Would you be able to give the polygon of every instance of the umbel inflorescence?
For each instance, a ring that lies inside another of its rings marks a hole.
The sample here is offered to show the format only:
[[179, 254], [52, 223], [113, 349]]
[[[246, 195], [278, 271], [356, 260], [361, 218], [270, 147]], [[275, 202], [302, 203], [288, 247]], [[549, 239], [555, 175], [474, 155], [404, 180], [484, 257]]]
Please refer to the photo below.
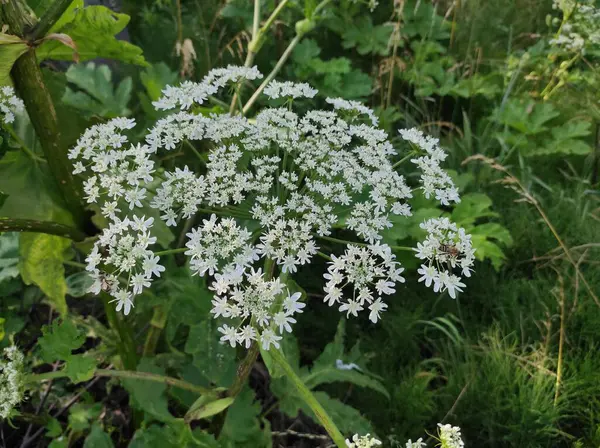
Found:
[[[224, 342], [249, 347], [253, 341], [259, 341], [265, 350], [276, 345], [304, 308], [300, 294], [289, 290], [287, 278], [319, 255], [330, 261], [325, 276], [325, 301], [350, 316], [365, 311], [375, 323], [386, 308], [385, 296], [394, 293], [397, 282], [404, 282], [403, 270], [391, 248], [382, 242], [382, 231], [392, 226], [390, 215], [411, 216], [408, 200], [418, 188], [444, 205], [460, 201], [456, 187], [440, 166], [446, 156], [436, 141], [415, 130], [402, 131], [403, 138], [411, 142], [419, 155], [412, 160], [421, 173], [419, 184], [411, 185], [396, 171], [393, 161], [399, 156], [385, 132], [377, 128], [376, 114], [360, 103], [337, 99], [326, 99], [332, 110], [312, 110], [300, 115], [291, 108], [298, 99], [315, 97], [316, 91], [306, 84], [272, 81], [263, 92], [267, 100], [285, 101], [284, 107], [265, 107], [252, 119], [227, 113], [200, 113], [199, 107], [227, 86], [237, 87], [240, 83], [262, 78], [257, 68], [231, 67], [213, 70], [199, 83], [185, 82], [178, 87], [167, 87], [154, 107], [173, 112], [157, 122], [141, 143], [132, 144], [127, 134], [135, 125], [134, 119], [118, 118], [89, 128], [70, 152], [76, 173], [84, 176], [85, 197], [109, 222], [87, 259], [87, 269], [95, 280], [92, 291], [106, 290], [113, 295], [119, 310], [130, 311], [135, 297], [165, 270], [155, 252], [154, 220], [145, 216], [140, 207], [149, 206], [157, 210], [167, 226], [175, 226], [201, 212], [207, 218], [187, 232], [185, 247], [193, 274], [210, 277], [210, 288], [214, 293], [212, 315], [231, 321], [219, 327]], [[429, 237], [416, 249], [417, 256], [424, 260], [422, 281], [439, 292], [447, 290], [452, 297], [461, 290], [460, 273], [468, 277], [474, 258], [469, 236], [449, 222], [425, 223]], [[154, 155], [200, 141], [208, 150], [197, 173], [184, 166], [166, 172], [154, 165]], [[339, 255], [321, 253], [320, 242], [329, 237], [334, 229], [346, 229], [357, 236]]]

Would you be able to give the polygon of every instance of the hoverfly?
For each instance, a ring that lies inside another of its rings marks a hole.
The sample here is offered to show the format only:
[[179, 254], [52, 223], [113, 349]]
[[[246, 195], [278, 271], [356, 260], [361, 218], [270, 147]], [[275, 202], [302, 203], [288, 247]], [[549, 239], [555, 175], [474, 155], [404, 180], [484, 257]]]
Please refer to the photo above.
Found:
[[457, 258], [460, 254], [460, 250], [455, 246], [453, 245], [441, 244], [439, 247], [439, 251], [453, 258]]

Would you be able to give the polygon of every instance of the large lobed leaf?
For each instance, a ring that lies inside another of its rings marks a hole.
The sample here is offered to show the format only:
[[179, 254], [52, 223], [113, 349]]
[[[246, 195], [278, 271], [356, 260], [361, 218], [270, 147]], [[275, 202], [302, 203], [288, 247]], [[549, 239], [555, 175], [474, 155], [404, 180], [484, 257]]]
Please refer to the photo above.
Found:
[[[108, 58], [143, 66], [148, 65], [143, 56], [140, 48], [126, 41], [117, 39], [116, 35], [126, 27], [130, 19], [128, 15], [114, 12], [103, 6], [89, 6], [84, 8], [83, 0], [75, 0], [50, 31], [52, 33], [63, 33], [71, 37], [77, 46], [77, 52], [81, 61], [99, 58]], [[60, 60], [73, 60], [73, 50], [59, 42], [52, 40], [46, 40], [36, 51], [39, 60], [51, 59]]]

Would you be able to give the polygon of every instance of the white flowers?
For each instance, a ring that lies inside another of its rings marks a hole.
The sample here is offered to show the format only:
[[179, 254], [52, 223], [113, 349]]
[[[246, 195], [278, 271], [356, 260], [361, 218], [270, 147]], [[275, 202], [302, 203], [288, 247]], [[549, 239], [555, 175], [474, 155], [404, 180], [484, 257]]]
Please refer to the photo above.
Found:
[[272, 345], [279, 349], [281, 336], [286, 331], [291, 332], [291, 325], [297, 321], [291, 316], [297, 313], [301, 313], [304, 304], [297, 303], [301, 293], [295, 293], [290, 295], [286, 287], [279, 278], [272, 280], [267, 280], [261, 269], [255, 270], [251, 269], [246, 273], [240, 268], [234, 271], [223, 274], [215, 274], [215, 280], [210, 288], [215, 292], [211, 312], [216, 318], [221, 317], [238, 320], [238, 324], [234, 327], [224, 325], [218, 329], [222, 334], [221, 341], [227, 342], [233, 347], [239, 344], [249, 348], [252, 341], [260, 341], [263, 349], [268, 350]]
[[440, 443], [440, 447], [445, 448], [463, 448], [465, 445], [462, 439], [461, 433], [461, 429], [457, 426], [453, 426], [449, 424], [444, 424], [438, 423], [438, 439]]
[[203, 225], [194, 229], [186, 235], [189, 239], [185, 246], [189, 248], [185, 254], [190, 256], [190, 266], [192, 270], [202, 276], [207, 272], [212, 276], [217, 272], [227, 275], [232, 272], [249, 266], [259, 258], [256, 249], [249, 244], [251, 233], [245, 229], [238, 226], [233, 218], [227, 218], [217, 221], [216, 215], [212, 214], [209, 220], [203, 220]]
[[371, 448], [381, 446], [382, 442], [375, 438], [370, 436], [370, 433], [364, 436], [360, 436], [356, 433], [352, 438], [352, 440], [346, 439], [346, 444], [348, 448]]
[[283, 97], [298, 98], [313, 98], [319, 92], [305, 83], [281, 82], [273, 80], [264, 89], [263, 93], [271, 99], [275, 99]]
[[[370, 310], [369, 319], [375, 324], [380, 318], [380, 313], [386, 310], [387, 306], [381, 299], [381, 295], [388, 295], [395, 292], [395, 283], [405, 281], [401, 274], [404, 270], [395, 260], [395, 256], [387, 245], [371, 245], [367, 247], [361, 247], [350, 244], [344, 255], [337, 257], [333, 255], [328, 271], [324, 276], [327, 281], [325, 288], [326, 295], [324, 299], [330, 306], [340, 303], [339, 310], [347, 314], [355, 316], [366, 307]], [[352, 285], [352, 298], [345, 298], [342, 291], [343, 287]]]
[[[150, 235], [150, 230], [153, 224], [153, 218], [135, 217], [131, 221], [128, 217], [122, 220], [116, 218], [103, 232], [86, 259], [87, 263], [86, 269], [95, 281], [89, 291], [97, 294], [102, 290], [111, 293], [117, 303], [117, 311], [123, 310], [125, 315], [129, 314], [133, 304], [133, 297], [142, 292], [143, 288], [150, 286], [152, 277], [159, 277], [165, 268], [158, 264], [159, 259], [148, 247], [156, 243], [156, 237]], [[123, 274], [123, 281], [118, 278]]]
[[439, 140], [430, 136], [426, 136], [419, 130], [414, 128], [407, 130], [399, 130], [403, 139], [412, 143], [424, 151], [426, 155], [411, 160], [421, 171], [422, 190], [426, 198], [430, 198], [432, 195], [443, 205], [450, 205], [451, 202], [460, 202], [458, 191], [449, 175], [440, 167], [440, 163], [446, 159], [447, 155], [439, 146]]
[[435, 218], [426, 221], [419, 226], [429, 233], [425, 240], [417, 245], [416, 254], [417, 258], [428, 261], [427, 265], [423, 263], [417, 272], [421, 275], [418, 282], [424, 282], [427, 287], [433, 286], [434, 292], [442, 292], [447, 290], [451, 298], [456, 298], [456, 293], [461, 291], [465, 285], [461, 282], [461, 278], [453, 273], [454, 269], [459, 268], [463, 276], [470, 277], [471, 269], [474, 263], [474, 250], [472, 246], [470, 234], [468, 236], [463, 228], [459, 228], [447, 218]]
[[21, 99], [16, 96], [13, 88], [9, 86], [0, 87], [0, 119], [2, 123], [9, 124], [14, 122], [16, 115], [23, 113], [25, 109], [24, 104]]
[[[334, 110], [311, 110], [300, 116], [291, 109], [295, 98], [313, 98], [317, 91], [305, 84], [271, 81], [263, 93], [271, 98], [288, 98], [287, 107], [261, 109], [253, 119], [226, 113], [198, 114], [192, 106], [201, 105], [225, 86], [263, 77], [256, 68], [232, 67], [212, 70], [200, 83], [186, 81], [177, 87], [167, 87], [155, 105], [156, 109], [176, 109], [156, 123], [138, 145], [130, 143], [129, 135], [136, 122], [120, 117], [88, 129], [68, 154], [74, 162], [74, 173], [84, 176], [84, 190], [88, 203], [110, 221], [87, 258], [87, 269], [95, 280], [91, 292], [108, 291], [115, 299], [117, 309], [129, 313], [135, 300], [165, 269], [151, 247], [156, 243], [152, 218], [146, 219], [140, 208], [152, 207], [169, 227], [180, 226], [180, 221], [203, 214], [203, 223], [186, 231], [185, 255], [189, 256], [192, 273], [209, 277], [210, 288], [214, 293], [211, 312], [215, 318], [229, 320], [219, 328], [221, 342], [248, 347], [256, 341], [265, 349], [279, 346], [283, 334], [290, 331], [305, 306], [299, 293], [290, 294], [284, 281], [318, 256], [333, 260], [326, 274], [325, 301], [350, 317], [368, 309], [369, 319], [376, 324], [388, 307], [383, 298], [394, 294], [403, 270], [389, 246], [381, 243], [383, 231], [392, 225], [391, 215], [409, 216], [413, 190], [390, 161], [398, 155], [385, 132], [374, 127], [378, 121], [373, 111], [359, 102], [327, 98]], [[447, 227], [419, 245], [417, 256], [430, 262], [422, 267], [422, 280], [439, 292], [448, 290], [452, 297], [464, 286], [455, 275], [440, 268], [443, 264], [460, 267], [468, 277], [472, 263], [472, 250], [465, 234]], [[400, 132], [426, 153], [415, 161], [421, 168], [421, 187], [427, 196], [434, 195], [445, 205], [459, 200], [455, 186], [438, 164], [446, 158], [437, 141], [413, 130]], [[188, 166], [156, 169], [153, 159], [157, 152], [192, 149], [199, 157], [197, 173]], [[359, 241], [348, 244], [342, 256], [319, 253], [320, 239], [327, 239], [337, 227], [351, 231]], [[441, 247], [460, 246], [460, 257], [445, 257]]]
[[15, 346], [11, 346], [4, 349], [4, 355], [0, 362], [0, 418], [5, 419], [11, 416], [11, 410], [22, 401], [24, 396], [24, 375], [23, 370], [24, 356]]

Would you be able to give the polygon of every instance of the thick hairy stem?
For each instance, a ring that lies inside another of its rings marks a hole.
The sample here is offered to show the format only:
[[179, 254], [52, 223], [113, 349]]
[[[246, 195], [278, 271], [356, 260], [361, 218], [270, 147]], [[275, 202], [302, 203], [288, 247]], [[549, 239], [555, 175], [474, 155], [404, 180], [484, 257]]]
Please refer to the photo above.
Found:
[[[72, 166], [67, 156], [67, 149], [63, 144], [57, 116], [52, 99], [43, 79], [34, 51], [30, 50], [21, 56], [15, 63], [11, 72], [18, 96], [23, 100], [28, 114], [41, 145], [50, 170], [67, 205], [79, 227], [83, 227], [84, 221], [84, 211], [82, 205], [82, 194], [81, 187], [72, 174]], [[2, 18], [4, 23], [9, 25], [9, 30], [22, 38], [25, 31], [33, 25], [31, 17], [25, 13], [21, 3], [17, 0], [7, 0], [2, 6]]]
[[[110, 377], [117, 378], [132, 379], [162, 383], [167, 385], [176, 387], [199, 394], [205, 394], [213, 392], [209, 389], [195, 385], [179, 379], [146, 372], [110, 370], [106, 369], [96, 369], [94, 373], [95, 377]], [[68, 376], [62, 371], [54, 371], [41, 374], [31, 374], [25, 378], [26, 383], [31, 383], [66, 377]]]
[[68, 226], [52, 222], [24, 219], [16, 219], [0, 217], [0, 232], [10, 232], [14, 231], [19, 232], [31, 232], [51, 234], [71, 239], [75, 241], [81, 241], [86, 238], [86, 234], [75, 228]]
[[33, 41], [37, 40], [45, 36], [58, 20], [74, 0], [55, 0], [46, 11], [39, 21], [28, 34], [26, 33], [27, 37]]
[[279, 350], [273, 349], [269, 351], [274, 361], [278, 363], [292, 383], [305, 403], [310, 407], [318, 420], [323, 426], [332, 439], [335, 444], [338, 448], [346, 448], [345, 439], [331, 418], [319, 402], [286, 360], [283, 354]]

